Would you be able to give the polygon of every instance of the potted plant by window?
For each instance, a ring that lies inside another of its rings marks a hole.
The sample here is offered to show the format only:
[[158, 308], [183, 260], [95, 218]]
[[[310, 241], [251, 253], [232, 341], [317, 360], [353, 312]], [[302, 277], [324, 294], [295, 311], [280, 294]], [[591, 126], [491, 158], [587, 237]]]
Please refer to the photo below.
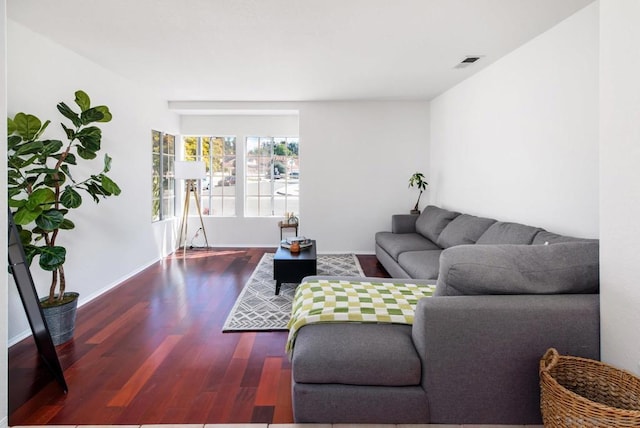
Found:
[[414, 208], [409, 212], [412, 214], [420, 214], [419, 205], [420, 199], [423, 192], [427, 188], [428, 184], [425, 180], [425, 177], [423, 173], [416, 172], [410, 177], [409, 182], [409, 188], [416, 187], [419, 189], [419, 194]]
[[79, 114], [62, 101], [56, 108], [71, 123], [61, 123], [67, 142], [44, 138], [43, 134], [51, 121], [43, 122], [33, 114], [17, 113], [14, 118], [8, 118], [7, 150], [8, 154], [8, 196], [15, 223], [18, 229], [28, 263], [38, 258], [40, 267], [52, 274], [48, 297], [39, 300], [55, 345], [67, 342], [73, 335], [78, 294], [67, 292], [64, 265], [66, 258], [66, 249], [57, 242], [60, 233], [74, 229], [74, 224], [69, 218], [69, 214], [82, 205], [81, 191], [89, 195], [96, 203], [102, 198], [120, 194], [121, 190], [116, 183], [107, 176], [111, 165], [111, 158], [105, 154], [102, 170], [83, 179], [78, 178], [87, 169], [86, 162], [96, 158], [101, 148], [102, 130], [94, 124], [111, 121], [112, 117], [107, 106], [91, 106], [89, 95], [79, 90], [75, 94], [75, 103], [80, 110]]

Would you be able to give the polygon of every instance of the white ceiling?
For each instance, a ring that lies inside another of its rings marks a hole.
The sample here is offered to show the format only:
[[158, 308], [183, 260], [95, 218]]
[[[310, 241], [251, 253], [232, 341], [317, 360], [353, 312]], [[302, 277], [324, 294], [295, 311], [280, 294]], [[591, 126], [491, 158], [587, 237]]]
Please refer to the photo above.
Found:
[[[257, 101], [431, 99], [572, 14], [594, 0], [107, 0], [7, 0], [7, 14], [9, 18], [142, 85], [147, 85], [166, 100], [239, 101]], [[466, 55], [485, 55], [477, 64], [464, 69], [454, 68]]]

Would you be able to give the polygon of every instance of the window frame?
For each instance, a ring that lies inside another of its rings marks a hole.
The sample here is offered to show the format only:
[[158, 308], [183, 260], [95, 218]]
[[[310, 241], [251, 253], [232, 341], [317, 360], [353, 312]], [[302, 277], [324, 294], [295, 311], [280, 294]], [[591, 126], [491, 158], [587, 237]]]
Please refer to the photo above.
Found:
[[176, 217], [176, 191], [174, 173], [175, 157], [176, 149], [175, 145], [176, 135], [163, 132], [162, 131], [152, 130], [152, 175], [151, 179], [152, 197], [152, 207], [151, 218], [152, 222], [157, 222]]

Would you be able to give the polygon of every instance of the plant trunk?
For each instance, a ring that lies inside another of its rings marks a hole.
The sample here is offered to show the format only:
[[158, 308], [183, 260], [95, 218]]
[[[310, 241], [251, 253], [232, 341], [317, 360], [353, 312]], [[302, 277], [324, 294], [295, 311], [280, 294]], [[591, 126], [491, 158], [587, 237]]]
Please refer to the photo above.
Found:
[[58, 269], [60, 281], [59, 292], [58, 300], [61, 301], [63, 300], [66, 288], [66, 282], [63, 265], [62, 267], [61, 265]]
[[420, 190], [415, 207], [414, 206], [414, 211], [419, 211], [419, 204], [421, 196], [423, 192], [424, 191]]
[[[57, 300], [62, 302], [64, 295], [66, 287], [66, 282], [64, 273], [64, 269], [61, 265], [60, 267], [52, 272], [52, 279], [49, 291], [49, 294], [47, 302], [53, 304]], [[59, 293], [56, 297], [56, 291], [58, 284], [58, 280], [60, 285], [59, 289]]]

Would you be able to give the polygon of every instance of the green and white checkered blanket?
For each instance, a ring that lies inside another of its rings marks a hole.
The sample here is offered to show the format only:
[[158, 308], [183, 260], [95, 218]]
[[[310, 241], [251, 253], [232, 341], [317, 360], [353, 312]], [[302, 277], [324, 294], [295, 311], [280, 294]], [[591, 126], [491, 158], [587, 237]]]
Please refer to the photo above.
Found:
[[412, 324], [417, 303], [420, 298], [432, 296], [436, 285], [420, 285], [409, 283], [343, 281], [333, 280], [314, 280], [300, 284], [296, 291], [292, 307], [292, 315], [288, 324], [289, 334], [286, 348], [288, 353], [292, 351], [297, 331], [305, 325], [314, 323], [337, 322], [362, 322], [385, 323]]

